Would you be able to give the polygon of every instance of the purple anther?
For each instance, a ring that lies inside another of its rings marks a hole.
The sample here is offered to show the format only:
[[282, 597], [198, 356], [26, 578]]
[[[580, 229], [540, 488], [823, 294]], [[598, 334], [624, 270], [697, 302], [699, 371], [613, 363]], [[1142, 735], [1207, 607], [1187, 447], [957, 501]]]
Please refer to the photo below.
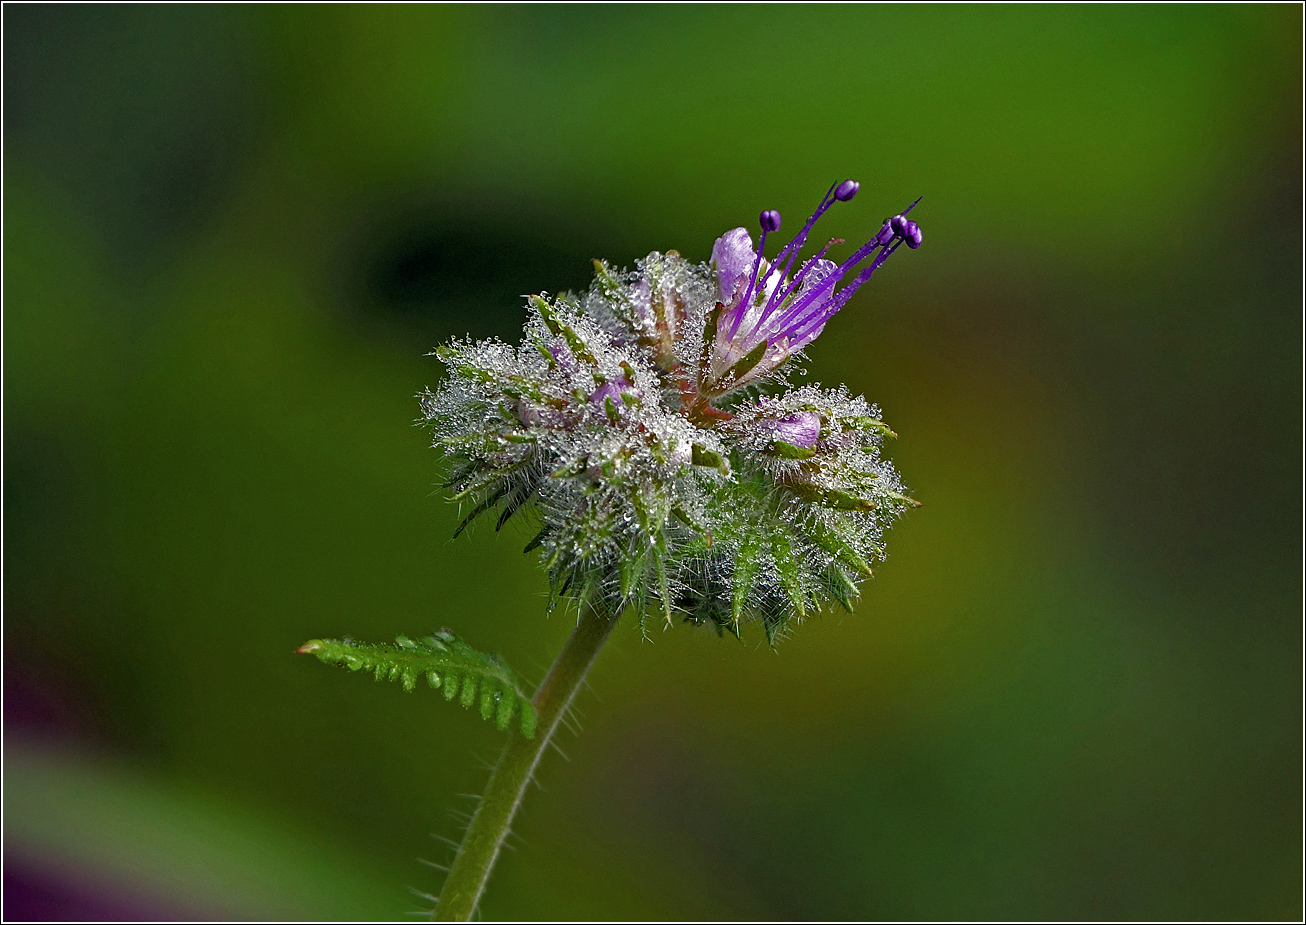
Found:
[[908, 235], [907, 229], [908, 221], [903, 215], [900, 214], [893, 217], [890, 221], [890, 225], [894, 234], [898, 237], [906, 239]]
[[896, 236], [890, 222], [886, 222], [872, 241], [875, 246], [885, 246], [891, 243]]
[[860, 183], [854, 180], [848, 179], [839, 184], [834, 194], [835, 198], [840, 201], [849, 201], [856, 195], [860, 187]]
[[781, 214], [776, 210], [766, 210], [760, 213], [759, 220], [762, 229], [768, 233], [778, 231], [781, 226]]
[[780, 418], [767, 421], [763, 423], [771, 432], [773, 438], [804, 449], [809, 449], [819, 440], [822, 421], [820, 415], [814, 412], [803, 411]]
[[922, 234], [919, 227], [916, 222], [909, 220], [906, 223], [905, 233], [904, 237], [907, 244], [911, 249], [915, 249], [919, 247], [922, 241]]

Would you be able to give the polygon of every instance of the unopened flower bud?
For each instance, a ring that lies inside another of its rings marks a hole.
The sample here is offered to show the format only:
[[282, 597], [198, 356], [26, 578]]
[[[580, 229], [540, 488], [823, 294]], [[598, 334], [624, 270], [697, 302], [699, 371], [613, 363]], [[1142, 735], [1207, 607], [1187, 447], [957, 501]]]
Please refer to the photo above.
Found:
[[760, 422], [760, 426], [770, 429], [775, 439], [805, 449], [811, 448], [819, 439], [821, 430], [821, 416], [813, 412], [803, 411], [773, 420]]

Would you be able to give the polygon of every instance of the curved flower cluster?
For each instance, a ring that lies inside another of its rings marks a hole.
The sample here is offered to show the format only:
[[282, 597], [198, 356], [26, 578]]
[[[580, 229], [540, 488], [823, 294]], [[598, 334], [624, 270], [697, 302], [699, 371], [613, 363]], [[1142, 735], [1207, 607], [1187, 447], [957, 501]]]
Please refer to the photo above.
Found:
[[585, 295], [531, 296], [522, 343], [456, 341], [435, 351], [451, 372], [439, 390], [422, 394], [423, 412], [452, 468], [447, 485], [470, 508], [458, 532], [479, 516], [497, 510], [499, 528], [519, 511], [532, 511], [540, 527], [526, 550], [539, 549], [554, 592], [618, 611], [626, 608], [711, 625], [737, 634], [743, 620], [759, 618], [772, 641], [794, 620], [830, 599], [849, 609], [872, 562], [884, 558], [883, 531], [912, 502], [880, 448], [888, 431], [876, 408], [842, 388], [790, 387], [783, 364], [818, 336], [826, 323], [901, 244], [920, 245], [920, 228], [902, 214], [886, 221], [875, 237], [840, 264], [824, 258], [833, 241], [793, 270], [809, 231], [826, 209], [857, 194], [855, 181], [833, 185], [799, 234], [769, 262], [762, 255], [767, 235], [781, 226], [778, 212], [763, 212], [757, 249], [745, 228], [732, 229], [715, 242], [711, 264], [691, 264], [674, 252], [650, 254], [625, 273], [596, 260], [596, 278]]

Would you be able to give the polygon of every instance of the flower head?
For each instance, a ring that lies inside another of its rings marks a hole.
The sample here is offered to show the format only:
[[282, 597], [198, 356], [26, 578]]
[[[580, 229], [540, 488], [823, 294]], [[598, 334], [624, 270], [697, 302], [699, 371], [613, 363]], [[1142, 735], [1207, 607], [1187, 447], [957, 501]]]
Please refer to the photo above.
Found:
[[448, 486], [471, 508], [461, 527], [497, 507], [500, 527], [520, 511], [533, 511], [540, 528], [526, 549], [539, 549], [556, 595], [603, 601], [605, 606], [707, 623], [738, 633], [742, 619], [759, 618], [771, 638], [824, 599], [850, 606], [873, 561], [884, 557], [883, 531], [912, 501], [879, 449], [889, 432], [875, 408], [842, 388], [790, 387], [782, 365], [818, 337], [827, 322], [903, 242], [913, 249], [921, 243], [920, 228], [902, 212], [840, 264], [825, 258], [835, 239], [794, 269], [814, 223], [835, 203], [852, 200], [860, 185], [850, 180], [832, 186], [799, 233], [768, 262], [763, 255], [767, 237], [782, 226], [778, 211], [762, 211], [758, 247], [744, 228], [729, 230], [715, 242], [710, 264], [692, 264], [675, 253], [653, 253], [620, 274], [596, 260], [596, 279], [584, 296], [531, 297], [522, 344], [455, 342], [436, 351], [451, 372], [439, 390], [422, 395], [424, 414], [452, 466]]
[[[903, 242], [913, 249], [921, 243], [920, 226], [905, 217], [917, 203], [885, 222], [877, 234], [840, 264], [824, 258], [830, 247], [842, 242], [834, 238], [790, 275], [813, 226], [836, 202], [852, 200], [861, 185], [848, 179], [831, 187], [801, 230], [770, 263], [762, 256], [768, 234], [779, 229], [782, 218], [772, 209], [760, 215], [761, 237], [756, 251], [747, 229], [733, 228], [715, 242], [712, 258], [720, 289], [721, 308], [715, 332], [712, 360], [704, 388], [712, 395], [723, 394], [760, 379], [785, 362], [789, 356], [817, 338], [826, 324]], [[854, 269], [870, 260], [841, 290], [836, 287]]]

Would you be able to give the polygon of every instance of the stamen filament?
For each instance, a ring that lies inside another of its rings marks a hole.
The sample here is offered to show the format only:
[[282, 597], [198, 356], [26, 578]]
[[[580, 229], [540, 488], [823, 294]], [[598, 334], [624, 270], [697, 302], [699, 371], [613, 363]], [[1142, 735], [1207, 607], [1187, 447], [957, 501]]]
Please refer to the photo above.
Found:
[[763, 259], [764, 246], [768, 235], [768, 230], [763, 226], [761, 233], [752, 275], [744, 297], [734, 311], [734, 315], [728, 338], [734, 337], [751, 303], [752, 296]]

